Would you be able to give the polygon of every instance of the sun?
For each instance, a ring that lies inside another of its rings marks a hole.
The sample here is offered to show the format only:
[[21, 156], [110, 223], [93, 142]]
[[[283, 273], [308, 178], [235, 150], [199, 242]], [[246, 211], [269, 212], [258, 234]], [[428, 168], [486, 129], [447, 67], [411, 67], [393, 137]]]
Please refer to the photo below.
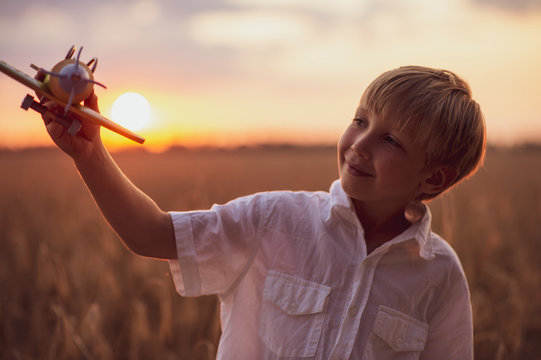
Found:
[[111, 112], [111, 117], [113, 121], [131, 130], [140, 130], [149, 126], [151, 121], [151, 106], [145, 97], [135, 92], [128, 92], [121, 95], [114, 101]]

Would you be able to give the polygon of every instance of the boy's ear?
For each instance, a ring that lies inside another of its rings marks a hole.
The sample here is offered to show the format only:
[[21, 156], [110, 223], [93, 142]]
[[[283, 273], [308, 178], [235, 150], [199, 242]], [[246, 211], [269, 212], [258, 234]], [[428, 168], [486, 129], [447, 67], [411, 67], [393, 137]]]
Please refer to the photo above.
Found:
[[423, 193], [430, 195], [439, 193], [445, 190], [453, 183], [457, 176], [457, 171], [454, 167], [446, 165], [442, 165], [444, 166], [439, 166], [433, 169], [428, 174], [421, 185]]

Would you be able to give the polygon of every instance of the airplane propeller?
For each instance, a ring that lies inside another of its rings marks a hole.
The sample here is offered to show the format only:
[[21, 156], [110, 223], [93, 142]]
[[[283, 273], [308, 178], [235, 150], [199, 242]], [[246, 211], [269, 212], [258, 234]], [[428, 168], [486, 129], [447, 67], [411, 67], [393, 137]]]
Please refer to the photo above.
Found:
[[[78, 103], [90, 96], [93, 84], [106, 88], [106, 86], [99, 82], [94, 80], [93, 75], [97, 65], [97, 58], [91, 59], [86, 65], [79, 60], [83, 47], [80, 48], [75, 59], [71, 59], [75, 51], [75, 46], [72, 46], [68, 52], [65, 59], [59, 63], [50, 71], [40, 68], [41, 71], [50, 76], [49, 81], [49, 85], [54, 93], [67, 103], [64, 110], [65, 116], [74, 102]], [[92, 68], [88, 67], [93, 64]]]

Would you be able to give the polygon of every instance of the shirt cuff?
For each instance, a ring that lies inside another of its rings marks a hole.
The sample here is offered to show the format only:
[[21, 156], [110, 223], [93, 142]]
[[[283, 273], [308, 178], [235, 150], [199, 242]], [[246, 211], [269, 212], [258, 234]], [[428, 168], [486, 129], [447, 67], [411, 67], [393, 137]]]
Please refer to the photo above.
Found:
[[177, 259], [168, 261], [177, 292], [183, 296], [197, 296], [201, 295], [201, 281], [196, 258], [196, 254], [190, 215], [189, 213], [175, 212], [169, 212], [174, 227], [177, 255]]

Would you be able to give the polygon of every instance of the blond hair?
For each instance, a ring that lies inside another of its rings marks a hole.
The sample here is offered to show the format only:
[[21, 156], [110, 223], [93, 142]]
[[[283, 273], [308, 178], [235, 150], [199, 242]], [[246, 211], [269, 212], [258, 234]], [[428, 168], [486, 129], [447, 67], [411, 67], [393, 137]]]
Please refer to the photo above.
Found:
[[397, 128], [411, 135], [413, 141], [423, 146], [427, 150], [426, 168], [439, 165], [450, 165], [457, 171], [457, 176], [449, 187], [474, 173], [483, 160], [486, 144], [486, 134], [484, 118], [477, 102], [473, 100], [469, 84], [451, 71], [415, 66], [406, 66], [385, 72], [374, 80], [367, 88], [362, 96], [361, 103], [368, 109], [382, 118], [392, 121]]

